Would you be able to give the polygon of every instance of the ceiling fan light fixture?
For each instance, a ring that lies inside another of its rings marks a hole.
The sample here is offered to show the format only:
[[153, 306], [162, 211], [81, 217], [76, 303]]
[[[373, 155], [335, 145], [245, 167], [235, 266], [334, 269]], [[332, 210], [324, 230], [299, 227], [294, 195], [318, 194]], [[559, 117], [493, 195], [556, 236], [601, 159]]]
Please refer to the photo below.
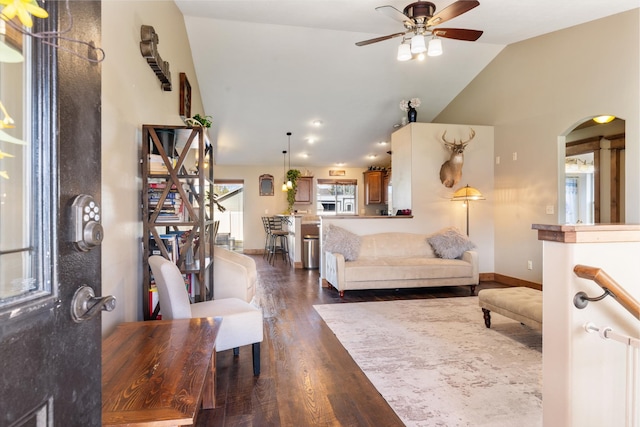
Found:
[[443, 52], [442, 43], [440, 39], [434, 37], [429, 41], [427, 55], [430, 56], [438, 56], [442, 55]]
[[412, 56], [409, 45], [403, 42], [398, 48], [397, 59], [399, 61], [405, 61], [409, 60], [413, 57]]
[[424, 36], [419, 34], [411, 38], [411, 48], [410, 50], [412, 54], [418, 54], [427, 51], [426, 45], [425, 43]]
[[617, 117], [610, 115], [603, 115], [592, 118], [594, 119], [592, 120], [600, 124], [605, 124], [610, 122], [614, 120]]

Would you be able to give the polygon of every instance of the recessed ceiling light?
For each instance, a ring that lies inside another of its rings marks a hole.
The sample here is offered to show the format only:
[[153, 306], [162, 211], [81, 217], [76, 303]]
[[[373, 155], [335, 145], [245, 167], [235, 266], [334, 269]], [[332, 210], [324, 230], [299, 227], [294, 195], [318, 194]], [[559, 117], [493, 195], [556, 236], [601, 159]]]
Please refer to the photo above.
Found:
[[346, 164], [343, 162], [338, 162], [337, 161], [336, 166], [343, 166]]
[[387, 145], [387, 141], [380, 141], [379, 144], [382, 145]]
[[367, 157], [370, 159], [375, 159], [377, 156], [378, 155], [372, 154]]
[[324, 123], [320, 120], [315, 120], [311, 123], [315, 126], [318, 127], [322, 125]]
[[315, 138], [311, 137], [309, 137], [308, 139], [307, 137], [307, 142], [310, 144], [312, 144], [316, 142]]

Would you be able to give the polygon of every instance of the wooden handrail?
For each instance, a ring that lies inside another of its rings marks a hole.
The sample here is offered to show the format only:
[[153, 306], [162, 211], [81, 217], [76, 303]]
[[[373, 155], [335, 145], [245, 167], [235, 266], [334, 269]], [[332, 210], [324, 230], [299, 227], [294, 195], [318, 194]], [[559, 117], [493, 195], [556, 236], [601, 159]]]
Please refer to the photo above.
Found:
[[637, 301], [623, 288], [603, 270], [600, 268], [582, 265], [576, 265], [574, 268], [574, 272], [578, 277], [591, 280], [593, 281], [606, 291], [623, 307], [631, 314], [635, 317], [640, 320], [640, 303]]

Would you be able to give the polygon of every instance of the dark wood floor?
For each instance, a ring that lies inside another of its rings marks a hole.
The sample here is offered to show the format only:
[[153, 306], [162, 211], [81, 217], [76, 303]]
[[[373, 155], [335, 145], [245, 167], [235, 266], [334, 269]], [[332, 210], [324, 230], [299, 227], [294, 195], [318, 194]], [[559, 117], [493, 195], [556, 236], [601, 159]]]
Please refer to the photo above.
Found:
[[[388, 427], [404, 425], [359, 368], [331, 331], [313, 308], [313, 304], [325, 304], [406, 299], [442, 298], [469, 296], [469, 287], [451, 287], [397, 290], [347, 291], [342, 299], [335, 290], [320, 287], [318, 270], [293, 269], [280, 260], [272, 267], [259, 256], [253, 256], [258, 266], [260, 285], [257, 294], [257, 301], [263, 309], [265, 320], [264, 340], [261, 345], [261, 373], [259, 377], [252, 376], [251, 346], [241, 347], [239, 357], [234, 358], [231, 349], [217, 354], [217, 409], [200, 411], [197, 426], [384, 426]], [[501, 285], [491, 282], [481, 284], [476, 290]], [[483, 316], [479, 313], [479, 323]]]

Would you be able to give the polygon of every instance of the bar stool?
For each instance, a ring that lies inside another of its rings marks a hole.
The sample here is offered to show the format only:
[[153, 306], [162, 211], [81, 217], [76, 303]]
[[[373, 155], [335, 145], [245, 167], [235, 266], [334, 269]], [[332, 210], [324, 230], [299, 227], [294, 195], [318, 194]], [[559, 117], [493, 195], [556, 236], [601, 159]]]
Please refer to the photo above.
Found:
[[265, 241], [263, 254], [263, 258], [268, 258], [269, 251], [270, 237], [271, 239], [270, 232], [269, 221], [269, 217], [262, 217], [263, 226], [265, 233]]
[[282, 229], [282, 218], [276, 217], [268, 217], [269, 234], [268, 255], [268, 260], [271, 264], [275, 258], [275, 257], [278, 252], [282, 254], [282, 259], [289, 263], [288, 239], [289, 232]]

